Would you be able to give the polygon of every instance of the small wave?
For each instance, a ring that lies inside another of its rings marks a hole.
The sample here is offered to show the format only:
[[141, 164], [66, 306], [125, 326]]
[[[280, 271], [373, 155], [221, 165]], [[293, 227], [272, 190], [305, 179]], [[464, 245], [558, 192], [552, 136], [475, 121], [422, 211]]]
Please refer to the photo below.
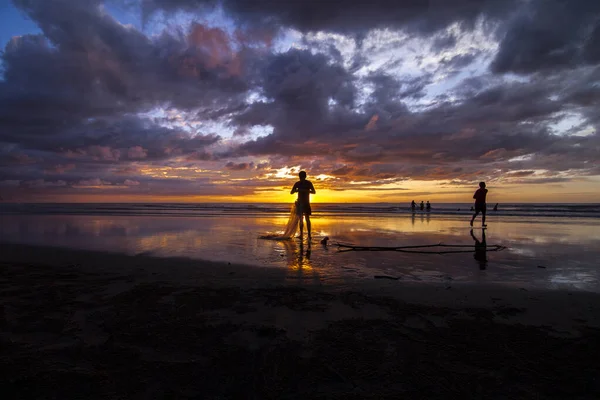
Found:
[[[35, 214], [116, 215], [147, 216], [170, 216], [193, 217], [226, 215], [247, 216], [265, 215], [278, 216], [289, 214], [290, 204], [280, 203], [108, 203], [0, 203], [0, 214]], [[360, 216], [405, 215], [418, 217], [429, 215], [471, 215], [471, 203], [443, 203], [435, 204], [430, 212], [418, 210], [414, 213], [408, 205], [400, 205], [389, 203], [364, 204], [352, 203], [313, 203], [313, 216], [342, 216], [347, 215]], [[497, 211], [493, 211], [493, 207], [488, 204], [488, 215], [515, 217], [559, 217], [600, 218], [600, 204], [502, 204]]]

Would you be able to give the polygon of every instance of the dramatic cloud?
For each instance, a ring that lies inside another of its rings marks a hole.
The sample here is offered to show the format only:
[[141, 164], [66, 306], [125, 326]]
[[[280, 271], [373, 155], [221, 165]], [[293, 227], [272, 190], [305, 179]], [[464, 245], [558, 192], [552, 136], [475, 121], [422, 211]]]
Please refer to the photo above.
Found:
[[0, 185], [9, 200], [57, 199], [114, 192], [149, 199], [153, 196], [264, 196], [270, 200], [304, 168], [322, 188], [341, 193], [349, 190], [384, 193], [391, 199], [419, 185], [431, 192], [437, 187], [453, 193], [479, 181], [541, 187], [552, 182], [566, 189], [586, 181], [592, 194], [600, 179], [600, 3], [592, 0], [365, 0], [297, 1], [258, 0], [13, 0], [13, 4], [40, 27], [41, 34], [15, 33], [0, 55]]
[[257, 25], [275, 25], [295, 28], [303, 32], [314, 31], [332, 31], [344, 33], [362, 33], [375, 28], [398, 27], [405, 26], [425, 32], [429, 32], [443, 28], [454, 22], [463, 22], [471, 25], [476, 18], [483, 15], [495, 18], [505, 16], [518, 1], [508, 0], [448, 0], [442, 1], [420, 0], [359, 0], [295, 1], [259, 0], [141, 0], [146, 17], [159, 10], [171, 12], [183, 9], [189, 11], [207, 11], [221, 5], [225, 11], [241, 22]]
[[253, 168], [253, 163], [239, 163], [237, 164], [232, 162], [228, 162], [225, 166], [228, 170], [235, 171], [242, 171]]
[[492, 68], [496, 72], [530, 73], [542, 70], [567, 68], [583, 64], [596, 64], [600, 62], [600, 3], [592, 0], [534, 0], [525, 4], [522, 11], [515, 16], [506, 29], [506, 33], [499, 50], [492, 64]]

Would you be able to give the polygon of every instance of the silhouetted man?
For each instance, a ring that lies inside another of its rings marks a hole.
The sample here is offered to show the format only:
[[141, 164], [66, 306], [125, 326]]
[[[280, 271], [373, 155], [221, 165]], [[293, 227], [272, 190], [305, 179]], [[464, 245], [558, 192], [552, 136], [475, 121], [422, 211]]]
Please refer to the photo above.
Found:
[[425, 202], [421, 201], [420, 206], [420, 210], [423, 211], [424, 209], [424, 203]]
[[417, 206], [415, 201], [414, 200], [411, 202], [411, 206], [412, 212], [415, 212], [416, 210], [416, 206]]
[[426, 210], [429, 211], [431, 210], [431, 205], [429, 201], [427, 201], [426, 206]]
[[310, 194], [317, 194], [312, 183], [305, 179], [307, 175], [305, 171], [300, 171], [299, 174], [300, 181], [296, 182], [291, 190], [290, 194], [298, 193], [298, 197], [296, 203], [296, 212], [299, 217], [299, 222], [300, 238], [303, 238], [303, 215], [306, 220], [308, 234], [308, 238], [311, 239], [311, 226], [310, 217], [311, 213], [310, 198]]
[[479, 188], [472, 197], [475, 199], [474, 210], [474, 214], [470, 222], [470, 226], [472, 226], [475, 219], [480, 212], [482, 213], [482, 227], [486, 227], [485, 221], [486, 219], [486, 196], [488, 192], [485, 182], [479, 182]]

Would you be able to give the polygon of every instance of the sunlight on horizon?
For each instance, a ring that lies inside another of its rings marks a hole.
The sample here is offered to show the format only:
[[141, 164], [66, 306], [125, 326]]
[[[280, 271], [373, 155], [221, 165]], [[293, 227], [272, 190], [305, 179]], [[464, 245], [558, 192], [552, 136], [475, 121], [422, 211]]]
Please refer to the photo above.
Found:
[[[134, 194], [122, 192], [131, 188], [125, 185], [97, 186], [96, 193], [46, 194], [35, 197], [26, 202], [125, 203], [293, 203], [298, 196], [289, 193], [295, 180], [291, 180], [287, 183], [271, 187], [256, 189], [249, 194], [241, 195], [202, 194], [200, 189], [196, 195], [177, 195], [165, 193], [155, 194], [140, 193]], [[436, 203], [473, 203], [472, 196], [477, 187], [473, 185], [461, 186], [445, 186], [433, 185], [429, 182], [411, 182], [411, 189], [405, 190], [397, 189], [383, 190], [355, 189], [339, 190], [319, 187], [318, 181], [314, 181], [317, 194], [311, 195], [311, 203], [384, 203], [409, 204], [412, 200]], [[489, 193], [487, 199], [488, 204], [501, 203], [600, 203], [600, 193], [586, 190], [590, 182], [569, 182], [565, 184], [542, 185], [532, 185], [488, 184]], [[12, 202], [8, 197], [3, 202]], [[233, 185], [223, 184], [229, 189]], [[82, 186], [79, 190], [89, 189]], [[557, 194], [558, 189], [563, 190]]]

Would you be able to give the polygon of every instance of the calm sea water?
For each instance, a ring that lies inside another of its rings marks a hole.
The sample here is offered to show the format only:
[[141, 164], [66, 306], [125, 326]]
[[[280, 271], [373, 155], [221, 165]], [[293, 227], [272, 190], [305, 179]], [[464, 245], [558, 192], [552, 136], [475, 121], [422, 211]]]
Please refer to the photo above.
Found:
[[[142, 215], [151, 216], [156, 215], [177, 216], [248, 215], [285, 215], [289, 213], [290, 204], [286, 203], [149, 203], [145, 204], [123, 203], [76, 203], [72, 204], [58, 203], [43, 203], [9, 204], [0, 204], [0, 214], [46, 214], [113, 215]], [[551, 203], [541, 204], [525, 203], [523, 204], [500, 204], [497, 211], [492, 211], [493, 204], [488, 204], [488, 213], [501, 216], [600, 218], [600, 204], [555, 204]], [[412, 214], [409, 204], [379, 203], [314, 203], [313, 208], [313, 213], [324, 216], [349, 215], [358, 216], [362, 215], [366, 216], [388, 214]], [[432, 205], [432, 209], [429, 213], [433, 215], [470, 215], [472, 203], [440, 203]], [[417, 210], [417, 214], [424, 211]]]
[[[400, 282], [431, 282], [445, 285], [479, 283], [508, 285], [526, 288], [563, 288], [600, 291], [600, 204], [500, 204], [498, 212], [489, 211], [487, 230], [482, 231], [478, 219], [472, 234], [469, 225], [471, 204], [434, 204], [431, 212], [411, 212], [408, 204], [313, 204], [313, 241], [295, 239], [284, 241], [262, 240], [259, 236], [284, 231], [291, 204], [0, 204], [0, 241], [4, 242], [63, 247], [115, 252], [133, 255], [143, 253], [163, 257], [183, 257], [248, 264], [285, 269], [290, 279], [310, 279], [325, 283], [359, 279], [372, 279], [379, 274], [397, 277]], [[364, 246], [400, 246], [442, 244], [467, 246], [464, 252], [453, 254], [411, 254], [392, 251], [340, 252], [335, 243], [348, 243]], [[506, 246], [504, 251], [487, 251], [485, 267], [475, 249], [476, 241], [485, 239], [488, 246]], [[331, 244], [325, 248], [319, 241], [327, 235]]]

